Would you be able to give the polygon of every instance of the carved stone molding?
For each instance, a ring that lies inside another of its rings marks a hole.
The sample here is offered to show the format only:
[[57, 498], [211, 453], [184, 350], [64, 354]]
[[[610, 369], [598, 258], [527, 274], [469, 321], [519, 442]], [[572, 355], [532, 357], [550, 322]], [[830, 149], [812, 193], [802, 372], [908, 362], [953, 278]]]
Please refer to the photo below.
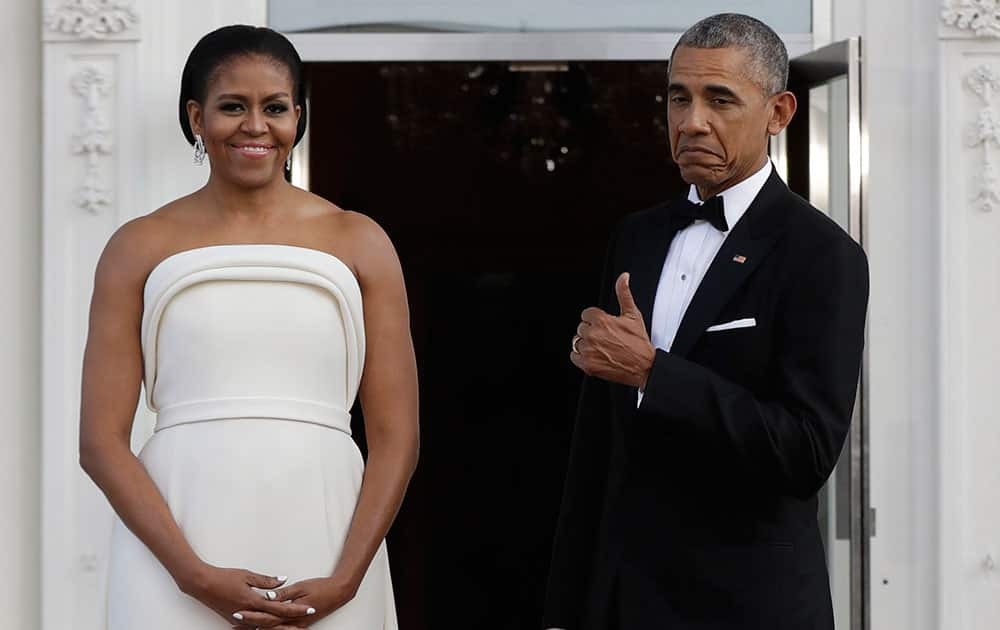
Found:
[[1000, 38], [1000, 0], [943, 0], [943, 6], [941, 12], [941, 18], [945, 24], [964, 30], [970, 31], [979, 37], [985, 37]]
[[993, 108], [994, 101], [1000, 94], [1000, 75], [989, 65], [981, 64], [967, 74], [965, 80], [967, 87], [981, 99], [983, 106], [979, 109], [975, 121], [969, 124], [966, 133], [966, 144], [971, 148], [982, 147], [983, 157], [982, 167], [978, 178], [975, 195], [972, 201], [977, 208], [988, 212], [994, 210], [1000, 203], [1000, 184], [994, 159], [996, 150], [1000, 147], [1000, 122]]
[[111, 77], [94, 66], [87, 65], [71, 77], [71, 89], [85, 102], [84, 114], [77, 132], [73, 135], [72, 150], [74, 154], [84, 156], [86, 161], [84, 179], [75, 196], [76, 205], [94, 214], [110, 208], [113, 198], [111, 189], [102, 183], [99, 162], [100, 156], [111, 154], [113, 147], [112, 129], [100, 111], [101, 98], [109, 95], [112, 89]]
[[95, 40], [106, 39], [123, 33], [137, 26], [140, 18], [134, 8], [132, 0], [64, 0], [61, 4], [46, 11], [45, 24], [50, 31], [87, 40]]

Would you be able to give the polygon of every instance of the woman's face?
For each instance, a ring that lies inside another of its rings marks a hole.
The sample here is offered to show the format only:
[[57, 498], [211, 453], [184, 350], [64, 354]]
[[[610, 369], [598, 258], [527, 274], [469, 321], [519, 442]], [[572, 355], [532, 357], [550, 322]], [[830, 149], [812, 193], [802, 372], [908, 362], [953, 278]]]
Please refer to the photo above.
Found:
[[253, 55], [233, 58], [222, 65], [209, 82], [203, 103], [188, 101], [188, 113], [192, 130], [203, 137], [214, 177], [221, 177], [241, 187], [259, 188], [283, 177], [284, 164], [294, 144], [301, 107], [293, 104], [294, 87], [290, 73], [285, 66], [268, 57]]

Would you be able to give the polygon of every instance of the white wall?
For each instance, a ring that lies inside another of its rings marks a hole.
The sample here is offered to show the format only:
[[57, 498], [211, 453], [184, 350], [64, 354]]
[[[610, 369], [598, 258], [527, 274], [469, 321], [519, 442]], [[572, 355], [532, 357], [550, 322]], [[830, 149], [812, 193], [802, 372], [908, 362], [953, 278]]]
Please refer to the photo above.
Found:
[[834, 38], [858, 33], [863, 39], [865, 117], [869, 134], [869, 171], [866, 179], [867, 203], [866, 244], [870, 260], [872, 281], [869, 320], [868, 402], [870, 434], [871, 502], [877, 511], [876, 535], [871, 542], [871, 616], [873, 628], [948, 629], [961, 627], [937, 622], [939, 595], [935, 564], [937, 541], [936, 433], [940, 420], [937, 403], [940, 280], [939, 206], [937, 196], [938, 148], [936, 131], [939, 120], [936, 104], [940, 84], [933, 50], [938, 7], [925, 0], [883, 0], [879, 2], [834, 2]]
[[0, 59], [4, 60], [5, 111], [4, 150], [0, 152], [0, 216], [4, 222], [0, 235], [0, 263], [5, 279], [0, 305], [0, 330], [4, 330], [0, 366], [0, 436], [0, 539], [4, 545], [0, 558], [0, 575], [7, 576], [0, 591], [0, 610], [7, 628], [37, 628], [39, 604], [39, 397], [40, 203], [40, 151], [41, 133], [39, 109], [41, 104], [39, 21], [40, 12], [37, 3], [8, 0], [0, 4], [0, 21], [5, 27], [0, 43]]

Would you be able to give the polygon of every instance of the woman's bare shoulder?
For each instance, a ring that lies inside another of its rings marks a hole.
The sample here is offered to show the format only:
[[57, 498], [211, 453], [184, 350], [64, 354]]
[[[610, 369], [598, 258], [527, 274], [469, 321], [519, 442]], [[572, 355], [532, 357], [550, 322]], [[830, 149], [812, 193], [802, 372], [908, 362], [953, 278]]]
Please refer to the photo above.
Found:
[[402, 279], [401, 261], [387, 232], [373, 217], [361, 212], [344, 210], [337, 217], [336, 239], [339, 247], [344, 253], [363, 288], [376, 286], [371, 283], [395, 285]]
[[392, 246], [387, 234], [377, 221], [368, 215], [357, 211], [344, 209], [332, 202], [309, 192], [303, 191], [303, 207], [308, 208], [308, 213], [319, 229], [315, 233], [321, 236], [322, 240], [328, 244], [324, 249], [339, 250], [352, 259], [378, 252], [387, 253], [392, 251]]
[[192, 208], [189, 198], [180, 198], [145, 215], [134, 218], [121, 225], [108, 240], [97, 267], [97, 282], [105, 281], [119, 286], [144, 284], [147, 275], [160, 261], [171, 253], [181, 226]]
[[395, 258], [395, 249], [387, 232], [375, 219], [364, 213], [345, 209], [338, 217], [339, 227], [338, 231], [350, 244], [350, 248], [355, 257], [363, 260], [375, 258]]

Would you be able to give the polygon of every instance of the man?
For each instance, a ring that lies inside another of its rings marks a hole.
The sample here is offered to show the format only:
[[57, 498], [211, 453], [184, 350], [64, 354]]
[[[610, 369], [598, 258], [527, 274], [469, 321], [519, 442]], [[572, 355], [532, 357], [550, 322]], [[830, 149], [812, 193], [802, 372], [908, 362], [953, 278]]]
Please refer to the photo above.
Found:
[[861, 361], [868, 290], [867, 260], [859, 246], [831, 220], [787, 189], [767, 157], [768, 138], [785, 128], [796, 110], [796, 99], [786, 88], [788, 61], [783, 43], [769, 27], [751, 17], [723, 13], [697, 23], [681, 37], [670, 58], [668, 120], [672, 155], [690, 189], [687, 198], [626, 216], [610, 242], [599, 306], [583, 311], [570, 358], [585, 373], [549, 583], [544, 626], [581, 630], [721, 629], [833, 630], [833, 618], [828, 577], [817, 519], [817, 494], [834, 467], [848, 432]]

